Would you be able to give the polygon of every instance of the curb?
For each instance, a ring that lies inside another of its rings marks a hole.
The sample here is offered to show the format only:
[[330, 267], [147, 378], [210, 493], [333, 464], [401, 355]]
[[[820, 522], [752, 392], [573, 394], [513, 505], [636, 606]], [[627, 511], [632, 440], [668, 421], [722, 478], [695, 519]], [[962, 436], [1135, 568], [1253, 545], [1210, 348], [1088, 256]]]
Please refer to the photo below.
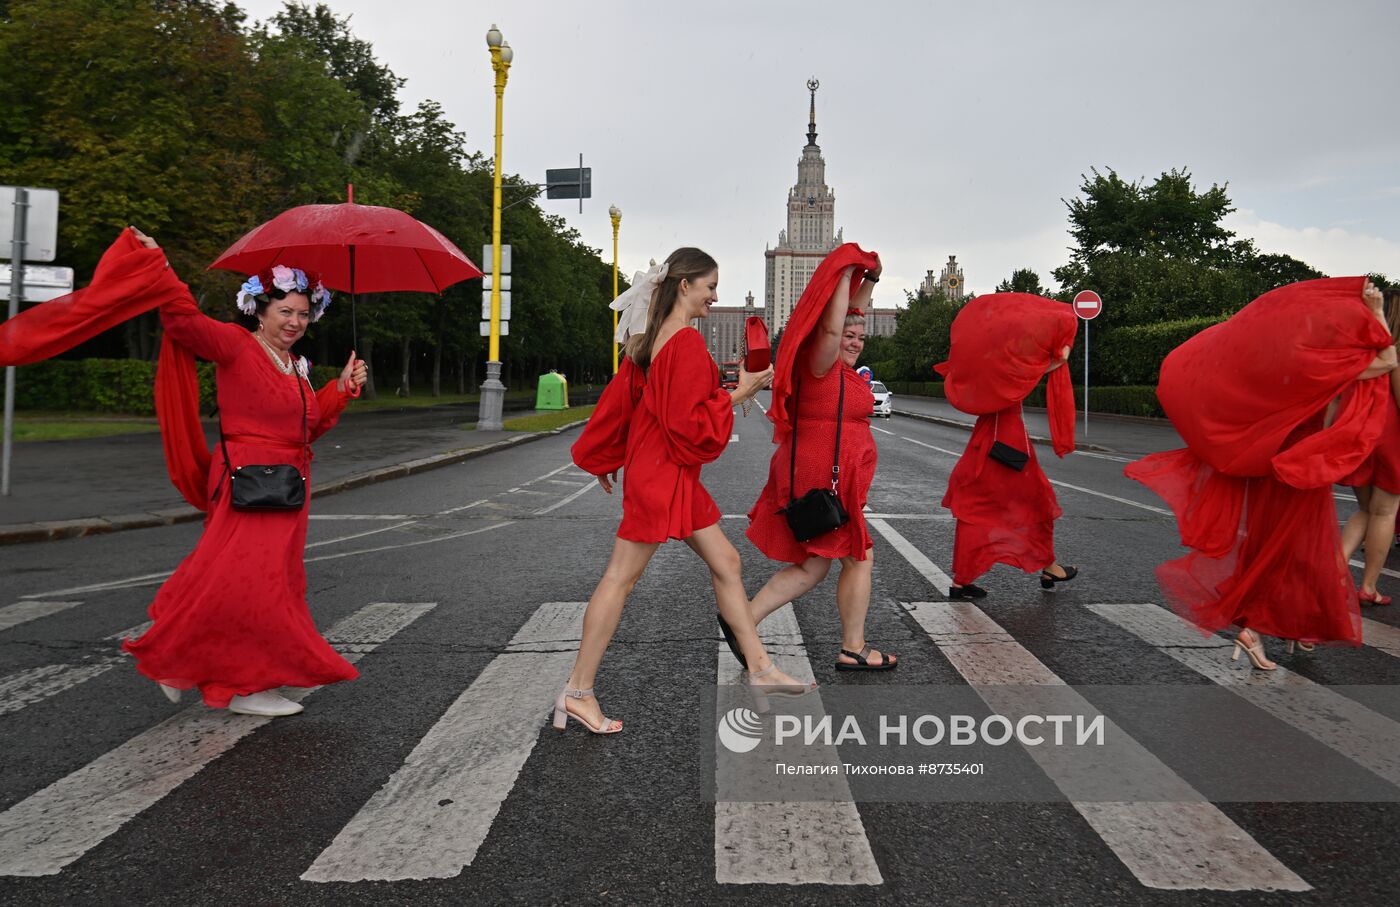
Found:
[[[895, 413], [909, 418], [955, 428], [965, 431], [970, 432], [975, 428], [974, 424], [944, 417], [906, 411], [895, 409]], [[1075, 449], [1088, 451], [1108, 453], [1119, 453], [1116, 449], [1088, 443], [1077, 442]], [[1049, 446], [1053, 446], [1052, 439], [1026, 434], [1033, 443]]]
[[[189, 506], [147, 512], [66, 520], [0, 525], [0, 546], [45, 541], [54, 541], [135, 529], [158, 527], [203, 520], [204, 512]], [[492, 453], [556, 435], [583, 425], [587, 418], [548, 431], [530, 432], [482, 446], [460, 449], [347, 476], [316, 486], [312, 495], [318, 498], [455, 464]]]

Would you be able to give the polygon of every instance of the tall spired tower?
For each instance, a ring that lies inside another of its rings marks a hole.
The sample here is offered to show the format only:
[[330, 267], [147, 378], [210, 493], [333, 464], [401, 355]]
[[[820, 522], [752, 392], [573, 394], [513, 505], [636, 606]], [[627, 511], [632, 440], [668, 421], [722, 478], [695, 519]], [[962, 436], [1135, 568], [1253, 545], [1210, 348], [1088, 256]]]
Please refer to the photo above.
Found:
[[784, 326], [815, 268], [828, 253], [842, 243], [841, 231], [835, 229], [834, 192], [825, 182], [825, 162], [816, 140], [815, 95], [820, 83], [814, 78], [806, 83], [811, 95], [807, 141], [798, 163], [798, 180], [788, 193], [786, 229], [780, 231], [777, 246], [765, 250], [765, 315], [771, 330], [776, 332]]

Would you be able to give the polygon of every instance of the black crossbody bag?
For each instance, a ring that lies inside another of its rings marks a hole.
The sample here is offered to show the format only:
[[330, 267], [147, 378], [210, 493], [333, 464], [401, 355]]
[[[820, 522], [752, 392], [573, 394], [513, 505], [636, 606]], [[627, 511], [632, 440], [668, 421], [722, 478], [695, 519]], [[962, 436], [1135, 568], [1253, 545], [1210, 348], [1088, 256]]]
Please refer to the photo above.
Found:
[[1029, 459], [1028, 453], [1020, 450], [997, 440], [999, 433], [999, 413], [997, 414], [994, 432], [994, 443], [987, 454], [989, 458], [1001, 464], [1018, 472], [1023, 470]]
[[[234, 509], [244, 511], [299, 511], [306, 503], [306, 478], [297, 466], [289, 464], [232, 466], [225, 443], [220, 418], [220, 444], [230, 480], [231, 505]], [[303, 451], [305, 458], [309, 444], [304, 378], [298, 373], [297, 383], [302, 403]]]
[[831, 488], [813, 488], [800, 499], [793, 497], [798, 417], [798, 399], [801, 377], [799, 373], [795, 389], [792, 416], [792, 447], [790, 461], [790, 502], [779, 512], [784, 514], [790, 528], [798, 541], [805, 542], [839, 528], [849, 520], [849, 516], [836, 494], [839, 476], [839, 454], [844, 402], [844, 375], [840, 375], [835, 451], [832, 469]]

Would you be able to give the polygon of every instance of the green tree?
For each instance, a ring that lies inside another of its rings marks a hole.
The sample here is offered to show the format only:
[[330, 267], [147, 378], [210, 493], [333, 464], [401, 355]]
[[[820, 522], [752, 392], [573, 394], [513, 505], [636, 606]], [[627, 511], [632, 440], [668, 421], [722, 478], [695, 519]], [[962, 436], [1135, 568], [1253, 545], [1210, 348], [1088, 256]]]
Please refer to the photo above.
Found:
[[1039, 275], [1033, 269], [1023, 268], [1014, 271], [1009, 279], [998, 284], [996, 288], [997, 293], [1008, 292], [1024, 293], [1043, 296], [1048, 295], [1048, 291], [1042, 286]]

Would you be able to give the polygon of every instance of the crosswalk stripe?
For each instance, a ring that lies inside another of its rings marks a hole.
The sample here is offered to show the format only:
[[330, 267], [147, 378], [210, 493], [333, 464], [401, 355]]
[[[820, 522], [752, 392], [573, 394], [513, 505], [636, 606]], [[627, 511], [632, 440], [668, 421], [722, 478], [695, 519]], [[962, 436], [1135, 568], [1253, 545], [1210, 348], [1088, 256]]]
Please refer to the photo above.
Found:
[[1171, 612], [1154, 604], [1099, 604], [1086, 606], [1093, 612], [1129, 632], [1188, 667], [1393, 784], [1400, 784], [1400, 725], [1351, 699], [1282, 666], [1271, 672], [1259, 672], [1249, 668], [1241, 669], [1225, 656], [1232, 643], [1218, 636], [1204, 638], [1196, 629]]
[[[0, 876], [39, 876], [56, 874], [157, 802], [239, 741], [272, 719], [234, 714], [195, 704], [108, 752], [0, 814]], [[344, 657], [353, 663], [436, 606], [431, 603], [377, 603], [366, 606], [330, 628], [326, 639], [345, 648]], [[313, 692], [316, 688], [283, 692], [288, 698], [298, 700]]]
[[314, 882], [451, 878], [471, 864], [541, 733], [540, 717], [568, 677], [580, 636], [585, 602], [544, 603], [513, 638], [504, 653], [496, 656], [432, 727], [394, 775], [347, 824], [300, 878]]
[[31, 601], [17, 603], [0, 609], [0, 631], [7, 630], [27, 622], [56, 614], [78, 605], [81, 601]]
[[1363, 630], [1363, 637], [1365, 644], [1384, 652], [1394, 657], [1400, 657], [1400, 629], [1391, 625], [1367, 618], [1362, 618]]
[[[123, 660], [125, 654], [110, 654], [89, 662], [42, 665], [20, 671], [0, 678], [0, 715], [12, 713], [56, 695], [108, 671]], [[139, 637], [151, 624], [147, 621], [108, 637], [108, 641]]]
[[[715, 803], [714, 853], [717, 884], [776, 884], [879, 885], [884, 883], [845, 778], [833, 779], [839, 787], [830, 801], [796, 802], [759, 802], [719, 801]], [[815, 679], [791, 603], [769, 616], [760, 627], [760, 635], [780, 669], [803, 683]], [[717, 683], [735, 684], [740, 667], [725, 643], [718, 647]], [[829, 760], [839, 762], [839, 755], [832, 746]]]
[[[1072, 781], [1061, 765], [1031, 746], [1026, 751], [1071, 800], [1071, 804], [1142, 884], [1152, 888], [1175, 890], [1310, 890], [1310, 886], [1270, 854], [1245, 831], [1119, 727], [1107, 720], [1105, 738], [1113, 742], [1113, 752], [1101, 760], [1117, 775], [1134, 778], [1138, 784], [1150, 783], [1162, 796], [1136, 802], [1097, 802], [1072, 799]], [[996, 685], [1064, 685], [1064, 681], [974, 604], [963, 602], [914, 602], [908, 611], [951, 663], [993, 710], [1014, 708], [1014, 698], [1005, 702], [995, 689]], [[1078, 693], [1067, 688], [1057, 697], [1078, 714], [1095, 715], [1099, 712]]]
[[888, 525], [883, 519], [870, 519], [868, 525], [878, 531], [940, 594], [947, 595], [952, 587], [952, 579], [920, 551], [901, 534]]

